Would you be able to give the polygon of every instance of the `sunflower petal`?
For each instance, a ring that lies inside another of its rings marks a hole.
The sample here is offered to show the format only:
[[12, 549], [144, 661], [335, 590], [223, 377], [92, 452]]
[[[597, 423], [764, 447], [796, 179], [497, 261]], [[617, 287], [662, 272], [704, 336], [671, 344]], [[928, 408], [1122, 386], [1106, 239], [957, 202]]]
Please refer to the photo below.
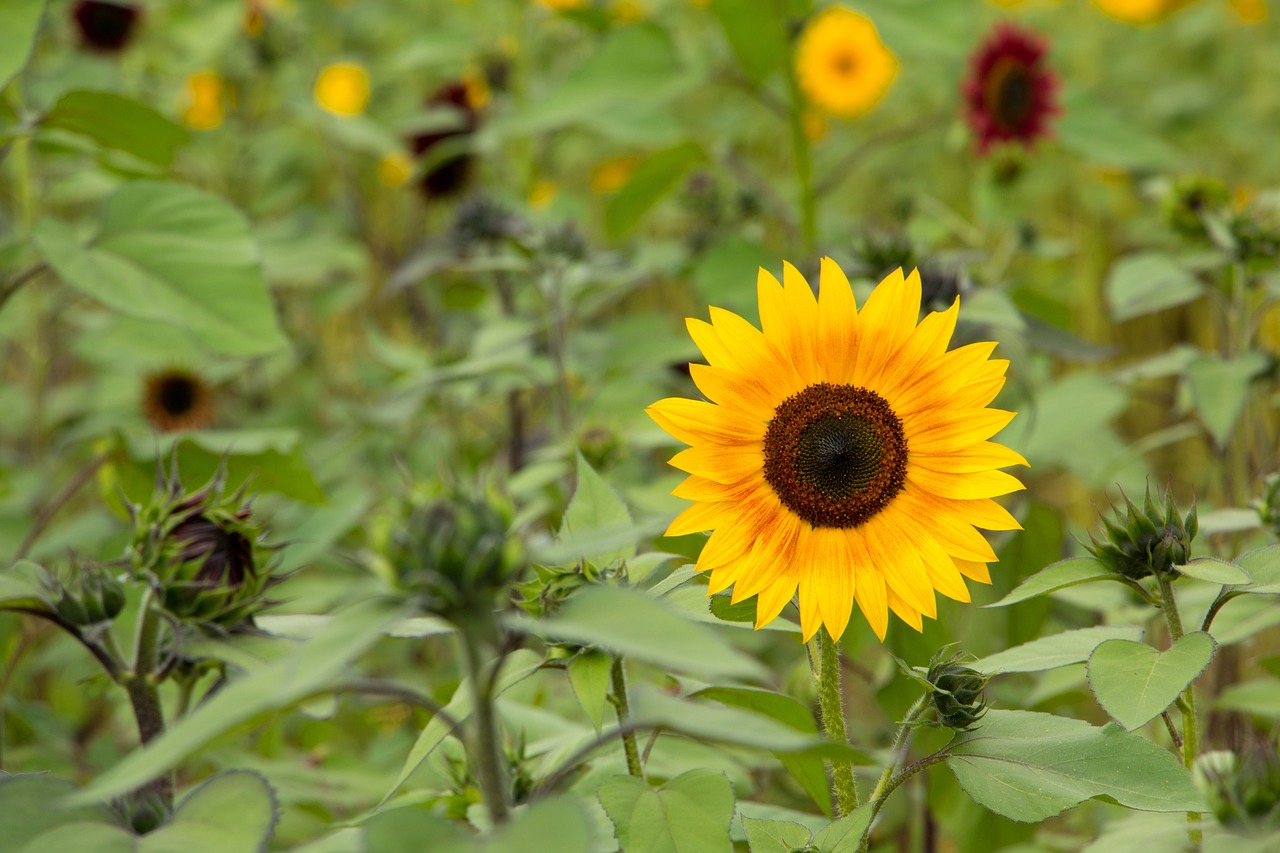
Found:
[[821, 264], [818, 306], [817, 341], [818, 356], [826, 381], [841, 384], [851, 381], [856, 353], [858, 318], [855, 298], [847, 278], [838, 265], [829, 258], [823, 258]]
[[770, 584], [757, 595], [757, 612], [755, 624], [757, 630], [774, 621], [795, 594], [797, 587], [797, 580], [795, 576], [789, 574], [774, 578]]
[[764, 434], [764, 425], [772, 416], [779, 401], [774, 399], [766, 385], [746, 374], [694, 363], [689, 365], [691, 378], [700, 391], [711, 400], [725, 408], [742, 413], [761, 422], [761, 434]]
[[919, 487], [933, 494], [950, 498], [966, 500], [996, 497], [1025, 489], [1024, 485], [1012, 475], [999, 470], [981, 471], [962, 474], [940, 473], [911, 463], [907, 467], [907, 478]]
[[675, 454], [668, 464], [687, 473], [697, 475], [719, 483], [734, 485], [744, 481], [760, 473], [764, 465], [763, 446], [759, 441], [744, 445], [701, 445], [688, 448]]
[[986, 562], [979, 562], [955, 559], [954, 562], [958, 570], [963, 576], [984, 584], [991, 584], [991, 579]]
[[930, 454], [954, 452], [987, 440], [999, 432], [1015, 417], [1017, 413], [995, 409], [965, 409], [956, 411], [940, 411], [925, 421], [915, 418], [903, 418], [903, 426], [909, 448], [914, 452]]
[[655, 422], [674, 437], [690, 445], [709, 443], [732, 444], [744, 444], [759, 441], [763, 438], [765, 430], [764, 425], [741, 413], [707, 402], [682, 398], [666, 398], [650, 405], [646, 411]]
[[923, 633], [923, 626], [921, 614], [909, 605], [890, 588], [887, 592], [887, 602], [890, 609], [904, 622], [919, 632]]
[[865, 387], [873, 387], [894, 356], [901, 348], [916, 326], [921, 298], [921, 286], [918, 273], [914, 271], [904, 279], [902, 270], [897, 270], [884, 279], [874, 290], [859, 313], [860, 326], [858, 359], [854, 373], [854, 384]]
[[936, 599], [924, 565], [907, 531], [898, 520], [892, 504], [864, 526], [867, 549], [887, 584], [901, 595], [906, 602], [923, 614], [932, 618], [936, 617]]
[[923, 453], [912, 450], [911, 462], [921, 467], [944, 473], [964, 474], [1006, 467], [1013, 465], [1029, 466], [1028, 461], [1019, 453], [1009, 448], [991, 441], [984, 442], [950, 453]]
[[671, 537], [682, 536], [713, 529], [732, 519], [737, 509], [732, 502], [699, 502], [691, 505], [682, 511], [669, 525], [664, 535]]
[[733, 351], [722, 342], [714, 327], [708, 322], [695, 318], [686, 318], [686, 327], [691, 337], [709, 365], [732, 370], [742, 370], [742, 364]]

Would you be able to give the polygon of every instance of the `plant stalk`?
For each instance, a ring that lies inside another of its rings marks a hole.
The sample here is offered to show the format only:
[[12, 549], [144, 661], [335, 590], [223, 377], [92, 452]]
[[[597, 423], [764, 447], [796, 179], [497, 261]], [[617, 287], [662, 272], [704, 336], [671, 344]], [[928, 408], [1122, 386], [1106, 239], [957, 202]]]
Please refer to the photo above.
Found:
[[[1193, 683], [1189, 683], [1179, 700], [1182, 724], [1182, 758], [1185, 767], [1189, 770], [1194, 766], [1198, 753], [1198, 730]], [[1161, 593], [1161, 608], [1165, 616], [1172, 641], [1176, 642], [1185, 634], [1171, 579], [1158, 572], [1155, 576]], [[1188, 835], [1193, 850], [1200, 851], [1202, 839], [1201, 817], [1198, 812], [1187, 812]]]
[[624, 662], [623, 657], [619, 655], [613, 659], [611, 671], [612, 693], [610, 698], [615, 707], [629, 775], [643, 780], [644, 775], [634, 730], [629, 726], [630, 718]]
[[[847, 743], [842, 693], [839, 648], [824, 625], [810, 645], [817, 644], [816, 654], [811, 651], [818, 661], [817, 685], [822, 726], [828, 738], [838, 743]], [[831, 771], [837, 813], [836, 819], [846, 816], [859, 806], [856, 783], [851, 763], [847, 761], [832, 760]]]
[[494, 826], [506, 823], [508, 815], [507, 790], [501, 765], [493, 698], [490, 682], [484, 675], [478, 639], [472, 630], [464, 630], [459, 633], [470, 686], [475, 724], [471, 737], [477, 777]]
[[[122, 683], [128, 694], [137, 725], [141, 744], [145, 746], [165, 731], [165, 727], [156, 675], [157, 671], [159, 638], [162, 625], [154, 601], [154, 589], [148, 588], [142, 598], [135, 637], [133, 665], [130, 672], [123, 676]], [[172, 811], [174, 782], [173, 772], [169, 771], [148, 782], [135, 793], [141, 796], [153, 796], [159, 799], [166, 814]]]
[[813, 185], [811, 147], [804, 128], [804, 101], [793, 72], [789, 72], [790, 105], [789, 120], [797, 185], [798, 203], [801, 215], [801, 229], [804, 257], [811, 258], [815, 248], [817, 232], [817, 196]]

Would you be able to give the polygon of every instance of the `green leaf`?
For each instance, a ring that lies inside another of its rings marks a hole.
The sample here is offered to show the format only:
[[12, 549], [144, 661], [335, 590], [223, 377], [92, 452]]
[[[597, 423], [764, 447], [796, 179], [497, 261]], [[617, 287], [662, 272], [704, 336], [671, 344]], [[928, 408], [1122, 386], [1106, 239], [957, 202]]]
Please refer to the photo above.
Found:
[[[452, 722], [463, 723], [473, 711], [469, 685], [465, 680], [456, 690], [451, 700], [444, 709], [449, 721], [438, 715], [433, 717], [424, 728], [412, 748], [394, 783], [384, 796], [379, 806], [385, 804], [439, 745], [452, 734]], [[494, 693], [495, 698], [513, 685], [533, 674], [541, 667], [542, 658], [530, 650], [520, 649], [505, 658], [495, 680]]]
[[559, 853], [589, 853], [592, 849], [592, 828], [580, 804], [569, 798], [565, 797], [540, 801], [516, 813], [510, 823], [480, 847], [481, 853], [529, 853], [533, 851], [555, 851]]
[[615, 653], [654, 663], [667, 670], [706, 677], [725, 676], [753, 677], [762, 674], [762, 667], [754, 660], [735, 649], [712, 629], [680, 616], [664, 602], [634, 589], [600, 586], [586, 589], [576, 595], [551, 618], [541, 622], [525, 619], [512, 620], [512, 626], [557, 640], [595, 646]]
[[219, 198], [187, 185], [137, 180], [124, 186], [107, 201], [98, 237], [86, 248], [67, 224], [55, 219], [40, 220], [33, 230], [33, 241], [48, 263], [66, 283], [114, 309], [131, 316], [172, 324], [189, 332], [198, 343], [214, 353], [245, 356], [268, 354], [286, 346], [260, 267], [256, 245], [249, 223], [237, 209]]
[[729, 234], [712, 245], [702, 253], [691, 273], [692, 282], [700, 302], [710, 305], [720, 306], [753, 320], [757, 313], [756, 281], [758, 270], [774, 263], [777, 259], [758, 242], [737, 234]]
[[9, 609], [30, 609], [46, 612], [52, 610], [46, 598], [43, 581], [46, 572], [40, 565], [31, 561], [23, 560], [0, 569], [0, 610]]
[[1249, 572], [1251, 582], [1233, 591], [1255, 594], [1280, 594], [1280, 545], [1271, 545], [1251, 551], [1237, 557], [1234, 563]]
[[761, 4], [754, 0], [712, 0], [711, 9], [721, 26], [740, 65], [749, 78], [758, 82], [763, 80], [783, 65], [788, 57], [787, 23], [780, 14], [780, 3]]
[[820, 853], [856, 853], [873, 817], [870, 803], [861, 806], [843, 818], [834, 822], [814, 835], [813, 844]]
[[731, 604], [731, 596], [727, 594], [716, 594], [708, 597], [709, 609], [712, 615], [721, 621], [732, 622], [754, 623], [756, 616], [756, 607], [757, 597], [753, 596], [735, 604]]
[[646, 213], [674, 189], [689, 170], [703, 159], [702, 149], [695, 142], [686, 142], [653, 154], [636, 168], [626, 185], [607, 201], [604, 213], [605, 230], [611, 238], [621, 237], [636, 226]]
[[[572, 541], [592, 533], [630, 526], [633, 521], [625, 505], [614, 489], [600, 477], [579, 451], [577, 457], [575, 492], [566, 510], [560, 532], [561, 539]], [[635, 547], [633, 543], [604, 550], [585, 552], [581, 556], [595, 564], [602, 566], [629, 559], [635, 554]]]
[[1039, 822], [1092, 798], [1105, 797], [1129, 808], [1160, 812], [1206, 811], [1206, 805], [1185, 768], [1173, 754], [1113, 724], [1098, 728], [1081, 721], [1035, 712], [991, 710], [946, 759], [965, 792], [978, 803], [1007, 818], [1022, 822]]
[[1190, 272], [1167, 255], [1156, 252], [1143, 252], [1129, 255], [1119, 259], [1113, 265], [1106, 280], [1105, 291], [1114, 321], [1123, 321], [1186, 303], [1198, 298], [1203, 292], [1202, 286]]
[[1071, 630], [1033, 640], [974, 661], [970, 666], [978, 671], [991, 673], [1004, 672], [1034, 672], [1056, 668], [1086, 661], [1097, 647], [1104, 642], [1112, 640], [1138, 641], [1143, 637], [1143, 629], [1136, 626], [1101, 626]]
[[742, 822], [748, 841], [751, 853], [791, 853], [795, 850], [802, 849], [808, 844], [811, 835], [808, 829], [802, 825], [791, 821], [756, 819], [743, 816]]
[[1231, 562], [1209, 557], [1196, 558], [1185, 565], [1174, 566], [1176, 570], [1182, 575], [1215, 584], [1228, 585], [1250, 584], [1251, 579], [1249, 573], [1240, 567]]
[[375, 643], [401, 614], [380, 602], [364, 602], [338, 613], [322, 633], [300, 644], [289, 653], [238, 680], [232, 681], [141, 750], [130, 754], [98, 778], [77, 800], [102, 799], [120, 795], [168, 770], [216, 738], [265, 713], [290, 707], [325, 691], [348, 674], [350, 662]]
[[74, 90], [63, 95], [41, 122], [43, 126], [67, 131], [89, 137], [104, 147], [125, 152], [143, 160], [164, 167], [172, 163], [177, 150], [190, 140], [186, 130], [154, 110], [134, 100], [115, 93], [102, 91]]
[[1167, 709], [1191, 682], [1202, 673], [1214, 656], [1216, 645], [1209, 633], [1193, 632], [1185, 635], [1162, 653], [1145, 644], [1126, 640], [1110, 640], [1097, 646], [1088, 660], [1087, 674], [1090, 686], [1100, 705], [1126, 730], [1132, 731], [1146, 724]]
[[1273, 721], [1280, 720], [1280, 680], [1272, 678], [1260, 678], [1228, 686], [1215, 701], [1215, 707], [1221, 710], [1234, 711]]
[[1073, 89], [1064, 94], [1061, 113], [1055, 123], [1055, 132], [1064, 146], [1075, 151], [1089, 161], [1107, 166], [1129, 168], [1169, 167], [1179, 161], [1179, 153], [1159, 136], [1146, 132], [1132, 121], [1114, 112], [1090, 92], [1080, 89]]
[[605, 705], [610, 683], [610, 678], [613, 661], [609, 655], [595, 650], [585, 649], [572, 658], [568, 665], [568, 675], [574, 692], [598, 733], [602, 725]]
[[[52, 850], [61, 853], [138, 853], [137, 838], [132, 832], [110, 823], [81, 821], [61, 824], [40, 834], [24, 847], [18, 849], [15, 853], [47, 853]], [[6, 847], [6, 851], [13, 849]]]
[[264, 850], [278, 820], [278, 803], [272, 786], [258, 773], [246, 770], [230, 770], [215, 775], [190, 792], [178, 806], [173, 815], [164, 825], [142, 838], [138, 853], [188, 853], [193, 850], [216, 851], [241, 851]]
[[630, 853], [732, 853], [733, 845], [728, 832], [734, 809], [734, 792], [728, 780], [722, 773], [698, 768], [681, 774], [657, 790], [651, 789], [644, 781], [628, 776], [619, 776], [605, 782], [598, 790], [598, 798], [614, 825], [621, 849]]
[[77, 788], [72, 782], [41, 773], [16, 775], [0, 775], [0, 850], [11, 851], [21, 850], [26, 844], [52, 828], [71, 823], [84, 827], [89, 822], [108, 822], [111, 818], [107, 808], [101, 803], [84, 804], [78, 807], [65, 807], [65, 798]]
[[477, 853], [469, 833], [455, 822], [417, 808], [406, 807], [382, 812], [363, 822], [366, 842], [357, 848], [362, 853], [373, 851], [380, 853], [420, 853], [426, 849], [434, 853]]
[[25, 66], [30, 56], [45, 6], [44, 0], [6, 0], [0, 6], [0, 91], [4, 90], [8, 84]]
[[1078, 584], [1096, 581], [1114, 579], [1115, 575], [1097, 560], [1091, 557], [1076, 557], [1055, 562], [1025, 580], [998, 601], [984, 606], [988, 608], [1002, 607]]
[[1218, 448], [1224, 448], [1232, 436], [1237, 421], [1248, 397], [1253, 378], [1267, 368], [1268, 357], [1262, 352], [1248, 352], [1234, 359], [1223, 359], [1208, 353], [1203, 354], [1187, 368], [1186, 377], [1197, 412]]

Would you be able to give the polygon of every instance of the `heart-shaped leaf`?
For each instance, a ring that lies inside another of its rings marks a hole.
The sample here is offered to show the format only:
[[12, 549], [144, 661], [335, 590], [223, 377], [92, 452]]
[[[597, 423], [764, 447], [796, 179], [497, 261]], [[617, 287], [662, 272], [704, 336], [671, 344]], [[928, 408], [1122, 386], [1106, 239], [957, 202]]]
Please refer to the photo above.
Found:
[[1088, 678], [1095, 697], [1105, 710], [1126, 729], [1131, 731], [1145, 724], [1164, 711], [1191, 682], [1207, 667], [1215, 652], [1216, 643], [1208, 633], [1194, 632], [1184, 636], [1162, 653], [1145, 644], [1124, 640], [1113, 640], [1100, 644], [1090, 657], [1087, 668]]

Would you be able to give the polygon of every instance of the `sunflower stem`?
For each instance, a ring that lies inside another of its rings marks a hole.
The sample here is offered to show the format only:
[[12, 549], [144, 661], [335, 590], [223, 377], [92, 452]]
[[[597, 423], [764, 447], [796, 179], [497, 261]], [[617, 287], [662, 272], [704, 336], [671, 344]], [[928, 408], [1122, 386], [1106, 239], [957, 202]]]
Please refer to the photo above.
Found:
[[644, 775], [634, 730], [629, 725], [629, 705], [623, 656], [619, 655], [613, 659], [611, 671], [612, 692], [610, 698], [615, 707], [621, 734], [629, 775], [644, 780]]
[[[817, 684], [822, 726], [828, 738], [838, 743], [847, 743], [841, 684], [840, 657], [839, 647], [823, 625], [812, 643], [817, 644], [818, 672]], [[847, 761], [833, 760], [831, 770], [837, 812], [836, 819], [849, 815], [859, 805], [858, 794], [851, 763]]]
[[[1182, 756], [1184, 765], [1188, 770], [1192, 769], [1198, 755], [1198, 730], [1194, 691], [1194, 682], [1187, 685], [1179, 701], [1182, 724]], [[1161, 608], [1165, 616], [1172, 642], [1176, 642], [1185, 634], [1171, 579], [1161, 572], [1155, 574], [1161, 597]], [[1188, 836], [1194, 851], [1200, 850], [1202, 839], [1201, 818], [1199, 812], [1187, 812]]]
[[788, 76], [790, 95], [790, 105], [789, 118], [801, 221], [804, 257], [811, 258], [816, 244], [817, 226], [816, 205], [818, 200], [813, 186], [811, 148], [804, 126], [804, 116], [805, 102], [795, 77], [794, 70], [790, 70]]
[[[145, 746], [165, 731], [164, 718], [160, 702], [157, 678], [158, 648], [162, 626], [153, 588], [148, 587], [142, 598], [135, 637], [134, 656], [131, 671], [122, 675], [121, 682], [128, 694], [138, 728], [141, 746]], [[166, 814], [172, 810], [173, 790], [173, 772], [169, 771], [149, 781], [135, 792], [135, 796], [143, 799], [154, 797], [160, 801]]]
[[482, 644], [475, 630], [464, 630], [460, 637], [466, 671], [470, 686], [475, 723], [471, 738], [476, 775], [492, 822], [495, 826], [505, 823], [508, 816], [507, 794], [498, 741], [497, 726], [493, 704], [492, 682], [487, 678], [481, 656]]

